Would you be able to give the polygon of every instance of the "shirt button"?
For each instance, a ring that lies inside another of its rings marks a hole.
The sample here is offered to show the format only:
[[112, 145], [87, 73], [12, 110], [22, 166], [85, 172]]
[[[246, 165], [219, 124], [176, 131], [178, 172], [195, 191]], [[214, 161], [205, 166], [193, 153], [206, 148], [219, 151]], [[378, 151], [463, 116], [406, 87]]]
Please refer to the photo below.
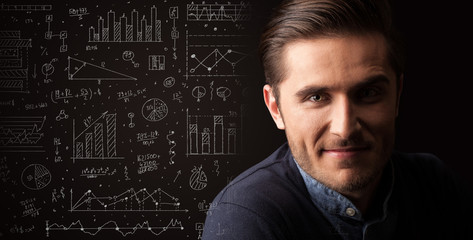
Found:
[[356, 213], [355, 209], [351, 208], [347, 208], [346, 210], [346, 214], [351, 217], [355, 215]]

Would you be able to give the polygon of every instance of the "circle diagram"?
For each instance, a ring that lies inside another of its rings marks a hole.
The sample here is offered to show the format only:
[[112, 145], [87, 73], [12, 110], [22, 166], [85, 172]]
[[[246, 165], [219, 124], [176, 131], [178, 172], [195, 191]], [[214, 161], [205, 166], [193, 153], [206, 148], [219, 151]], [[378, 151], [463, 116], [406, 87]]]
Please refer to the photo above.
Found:
[[52, 75], [53, 74], [55, 69], [53, 65], [50, 63], [47, 63], [43, 64], [41, 69], [42, 73], [46, 76]]
[[205, 96], [206, 92], [206, 89], [202, 86], [198, 86], [194, 87], [194, 88], [192, 92], [192, 96], [197, 99], [198, 102], [200, 102], [200, 99]]
[[225, 87], [218, 87], [216, 93], [218, 94], [216, 95], [220, 97], [224, 100], [222, 101], [226, 101], [226, 100], [231, 94], [231, 90], [229, 88]]
[[161, 100], [157, 98], [151, 98], [144, 103], [142, 107], [142, 116], [147, 120], [152, 122], [156, 122], [161, 120], [168, 115], [168, 108], [166, 104]]
[[29, 164], [23, 171], [21, 175], [21, 180], [24, 186], [32, 190], [39, 190], [45, 187], [50, 183], [51, 179], [51, 175], [48, 169], [44, 166], [40, 164]]
[[198, 167], [200, 168], [193, 167], [195, 168], [192, 171], [191, 178], [190, 176], [189, 183], [190, 187], [194, 190], [198, 190], [197, 191], [204, 189], [207, 185], [207, 177], [205, 173], [202, 169], [202, 166]]
[[175, 82], [175, 78], [171, 77], [167, 77], [163, 82], [163, 84], [166, 88], [170, 88], [170, 87], [174, 86]]

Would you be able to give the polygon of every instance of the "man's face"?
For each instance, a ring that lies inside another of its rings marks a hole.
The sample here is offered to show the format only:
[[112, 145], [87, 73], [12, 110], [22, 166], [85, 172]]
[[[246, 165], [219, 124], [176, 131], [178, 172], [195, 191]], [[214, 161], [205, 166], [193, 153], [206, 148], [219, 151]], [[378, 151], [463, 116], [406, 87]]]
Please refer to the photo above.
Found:
[[385, 40], [381, 35], [373, 34], [351, 35], [340, 37], [299, 40], [286, 45], [282, 58], [284, 62], [286, 77], [279, 85], [279, 106], [277, 103], [271, 88], [268, 84], [264, 88], [265, 101], [278, 128], [284, 129], [293, 155], [302, 168], [318, 181], [343, 194], [362, 190], [379, 178], [392, 150], [394, 142], [395, 119], [397, 115], [400, 89], [397, 88], [396, 75], [389, 64]]

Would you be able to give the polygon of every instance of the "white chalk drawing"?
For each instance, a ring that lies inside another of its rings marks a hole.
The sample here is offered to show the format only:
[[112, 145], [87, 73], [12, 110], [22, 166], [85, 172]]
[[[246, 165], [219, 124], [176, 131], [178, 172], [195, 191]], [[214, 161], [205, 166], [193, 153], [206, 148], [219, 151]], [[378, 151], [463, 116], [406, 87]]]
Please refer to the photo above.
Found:
[[231, 90], [229, 88], [225, 87], [218, 87], [216, 91], [218, 97], [222, 98], [224, 102], [225, 100], [226, 102], [226, 100], [231, 94]]
[[192, 3], [187, 5], [187, 20], [190, 21], [228, 21], [236, 22], [239, 21], [246, 21], [250, 20], [250, 12], [251, 8], [249, 3], [241, 2], [238, 4], [234, 4], [230, 3], [224, 4], [217, 4], [219, 3], [211, 4], [204, 3], [200, 4], [196, 4]]
[[68, 80], [93, 80], [97, 81], [106, 80], [138, 80], [135, 78], [127, 75], [113, 70], [80, 60], [72, 57], [68, 57]]
[[240, 149], [241, 121], [235, 112], [229, 115], [201, 115], [203, 114], [193, 115], [189, 114], [189, 109], [186, 110], [187, 120], [187, 156], [198, 155], [237, 155]]
[[188, 212], [188, 209], [181, 209], [179, 199], [159, 188], [152, 191], [145, 188], [137, 190], [130, 188], [116, 195], [110, 196], [103, 196], [102, 190], [98, 195], [91, 190], [84, 192], [79, 198], [74, 200], [73, 191], [71, 188], [70, 192], [70, 212]]
[[51, 181], [51, 174], [49, 170], [44, 166], [40, 164], [30, 164], [22, 171], [21, 178], [22, 184], [27, 188], [33, 190], [39, 190], [47, 186]]
[[174, 77], [168, 77], [163, 81], [163, 85], [167, 88], [169, 88], [173, 87], [176, 81]]
[[2, 3], [0, 6], [0, 11], [22, 11], [26, 12], [39, 11], [48, 11], [52, 10], [52, 5], [33, 5], [29, 4], [25, 5], [15, 4], [11, 5]]
[[44, 152], [44, 146], [40, 143], [44, 136], [43, 127], [46, 120], [46, 116], [42, 117], [24, 116], [2, 116], [0, 119], [0, 152]]
[[79, 128], [75, 123], [75, 119], [73, 119], [73, 142], [72, 146], [73, 150], [72, 159], [74, 163], [77, 160], [111, 160], [122, 159], [124, 158], [117, 155], [117, 113], [112, 114], [107, 111], [93, 121], [90, 117], [83, 120], [85, 127], [82, 131], [75, 130]]
[[220, 167], [218, 160], [214, 160], [214, 166], [216, 166], [216, 168], [215, 170], [217, 177], [220, 173], [219, 169]]
[[65, 110], [63, 109], [61, 109], [58, 115], [57, 115], [55, 119], [57, 120], [55, 121], [60, 121], [64, 119], [68, 119], [69, 117], [69, 115], [65, 113]]
[[46, 222], [46, 237], [50, 237], [50, 232], [55, 231], [80, 231], [85, 234], [89, 235], [94, 236], [98, 234], [102, 231], [115, 231], [119, 233], [123, 237], [134, 234], [138, 231], [147, 231], [151, 234], [158, 236], [167, 231], [172, 230], [184, 230], [181, 221], [171, 219], [169, 223], [165, 226], [153, 226], [147, 221], [142, 222], [135, 225], [120, 226], [116, 221], [110, 220], [99, 226], [94, 227], [90, 226], [84, 226], [80, 220], [73, 222], [67, 226], [61, 224], [55, 223], [50, 224], [48, 219]]
[[133, 65], [135, 68], [139, 67], [139, 63], [135, 62], [134, 59], [135, 55], [133, 51], [127, 50], [122, 53], [122, 59], [125, 61], [130, 61]]
[[29, 73], [28, 66], [28, 49], [32, 47], [32, 39], [22, 39], [20, 35], [20, 31], [0, 31], [0, 92], [9, 92], [28, 93], [28, 77]]
[[77, 17], [78, 20], [82, 20], [84, 16], [90, 14], [88, 11], [88, 9], [84, 7], [80, 7], [82, 8], [69, 8], [69, 16], [72, 17]]
[[53, 58], [49, 63], [46, 63], [42, 65], [41, 71], [45, 77], [44, 82], [44, 83], [48, 83], [53, 81], [49, 78], [54, 72], [55, 70], [53, 63], [58, 61], [58, 59], [57, 58]]
[[116, 42], [162, 42], [161, 24], [161, 20], [158, 20], [157, 15], [157, 10], [156, 6], [151, 6], [149, 19], [148, 20], [144, 14], [140, 21], [138, 11], [134, 10], [131, 13], [131, 19], [128, 19], [125, 13], [117, 20], [114, 11], [110, 10], [107, 14], [107, 22], [100, 16], [97, 22], [97, 29], [91, 26], [89, 29], [89, 42], [105, 42], [109, 43]]
[[128, 113], [128, 118], [130, 118], [130, 123], [128, 125], [129, 128], [134, 128], [135, 124], [133, 121], [134, 116], [135, 116], [133, 112], [129, 112], [131, 113]]
[[177, 182], [176, 181], [178, 178], [182, 173], [181, 169], [180, 171], [179, 169], [176, 173], [176, 175], [173, 181], [173, 182]]
[[[200, 34], [189, 34], [189, 31], [186, 31], [186, 80], [190, 77], [238, 77], [247, 76], [247, 74], [239, 71], [244, 68], [239, 66], [245, 63], [249, 56], [247, 43], [249, 35], [236, 35], [214, 34], [210, 35]], [[238, 42], [242, 42], [242, 44], [237, 44]]]
[[167, 116], [168, 112], [168, 108], [166, 104], [160, 99], [156, 98], [151, 98], [144, 103], [142, 107], [142, 116], [148, 121], [152, 122], [156, 122], [161, 120]]
[[174, 164], [173, 158], [176, 156], [176, 152], [172, 149], [176, 147], [176, 145], [177, 145], [175, 141], [170, 139], [170, 136], [174, 135], [175, 133], [174, 131], [170, 130], [168, 134], [166, 136], [167, 141], [168, 139], [168, 143], [170, 146], [168, 153], [170, 156], [169, 162], [170, 164]]
[[81, 88], [79, 91], [80, 93], [75, 92], [75, 93], [70, 90], [72, 89], [66, 88], [63, 90], [59, 89], [52, 91], [51, 90], [50, 97], [51, 101], [56, 104], [61, 103], [69, 104], [67, 103], [69, 103], [71, 99], [80, 99], [86, 101], [90, 101], [95, 96], [99, 96], [101, 95], [101, 91], [98, 87], [96, 91], [91, 90], [93, 89], [91, 88]]
[[158, 70], [165, 70], [165, 56], [163, 55], [149, 55], [149, 61], [148, 59], [149, 65], [148, 70], [153, 70], [151, 71]]
[[67, 39], [67, 31], [64, 30], [59, 32], [58, 34], [54, 34], [52, 30], [51, 29], [51, 22], [53, 22], [53, 15], [46, 15], [46, 19], [45, 20], [48, 26], [48, 30], [45, 33], [45, 38], [46, 40], [50, 40], [54, 37], [59, 37], [60, 40], [62, 40], [62, 43], [59, 49], [60, 52], [66, 52], [68, 49], [68, 45], [65, 44], [65, 39]]
[[[171, 38], [173, 41], [173, 50], [175, 51], [177, 50], [176, 43], [176, 42], [179, 37], [179, 31], [177, 31], [176, 22], [176, 21], [179, 17], [178, 11], [178, 6], [174, 6], [176, 7], [170, 7], [169, 10], [169, 18], [173, 20], [173, 25], [171, 33]], [[176, 57], [173, 59], [177, 59], [177, 55]]]
[[200, 99], [204, 97], [206, 95], [206, 91], [205, 87], [201, 86], [197, 86], [193, 88], [192, 92], [192, 96], [197, 99], [197, 102], [200, 102]]
[[191, 170], [192, 173], [189, 180], [189, 184], [192, 189], [198, 191], [204, 189], [207, 185], [208, 180], [206, 175], [204, 171], [202, 169], [202, 164], [201, 166], [197, 168], [195, 165], [192, 171]]

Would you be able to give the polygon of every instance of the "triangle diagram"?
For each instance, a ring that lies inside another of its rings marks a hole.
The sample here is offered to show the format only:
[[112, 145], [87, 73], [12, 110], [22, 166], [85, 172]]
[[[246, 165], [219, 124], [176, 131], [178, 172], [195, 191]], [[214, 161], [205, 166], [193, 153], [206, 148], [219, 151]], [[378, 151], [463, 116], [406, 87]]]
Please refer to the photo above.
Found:
[[104, 80], [138, 80], [135, 78], [127, 75], [116, 71], [112, 70], [93, 64], [74, 58], [68, 56], [68, 79], [71, 80], [99, 80], [97, 81]]

